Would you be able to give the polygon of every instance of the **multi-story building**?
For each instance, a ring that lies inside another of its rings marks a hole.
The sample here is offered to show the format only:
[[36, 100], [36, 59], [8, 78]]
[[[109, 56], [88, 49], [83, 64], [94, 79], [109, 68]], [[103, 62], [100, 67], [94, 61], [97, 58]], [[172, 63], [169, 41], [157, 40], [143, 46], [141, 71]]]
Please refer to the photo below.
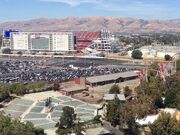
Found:
[[10, 35], [10, 45], [6, 47], [8, 47], [13, 50], [32, 51], [50, 51], [54, 52], [67, 51], [74, 51], [74, 36], [72, 32], [11, 32]]
[[114, 40], [113, 40], [109, 38], [110, 39], [106, 38], [100, 38], [98, 39], [93, 41], [93, 44], [89, 46], [89, 48], [94, 49], [97, 51], [107, 51], [107, 52], [112, 50], [112, 45], [114, 44]]

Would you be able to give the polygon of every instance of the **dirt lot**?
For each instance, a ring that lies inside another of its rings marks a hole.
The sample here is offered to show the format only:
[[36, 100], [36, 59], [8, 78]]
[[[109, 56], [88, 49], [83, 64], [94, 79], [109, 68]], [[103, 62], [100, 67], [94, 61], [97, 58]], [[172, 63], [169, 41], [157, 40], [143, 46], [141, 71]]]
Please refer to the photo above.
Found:
[[[109, 90], [113, 84], [107, 84], [109, 85], [105, 85], [91, 88], [90, 86], [89, 91], [89, 96], [83, 96], [83, 94], [81, 93], [74, 95], [73, 98], [76, 98], [89, 103], [93, 103], [96, 104], [101, 102], [104, 94], [108, 93], [109, 91]], [[122, 83], [118, 83], [119, 86], [122, 90], [125, 86], [129, 86], [129, 88], [133, 90], [133, 94], [134, 92], [134, 88], [138, 86], [140, 82], [139, 82], [138, 78], [137, 80], [133, 80], [124, 82]]]

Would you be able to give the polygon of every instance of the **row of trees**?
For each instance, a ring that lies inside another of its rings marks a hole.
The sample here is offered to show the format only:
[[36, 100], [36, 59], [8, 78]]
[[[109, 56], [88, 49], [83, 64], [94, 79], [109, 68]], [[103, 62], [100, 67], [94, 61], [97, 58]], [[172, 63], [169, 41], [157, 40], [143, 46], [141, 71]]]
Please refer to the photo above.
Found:
[[11, 49], [9, 48], [4, 48], [2, 51], [3, 54], [11, 54]]
[[[2, 48], [2, 53], [5, 54], [12, 54], [12, 50], [9, 48], [4, 48], [3, 50]], [[18, 51], [17, 54], [21, 56], [23, 53], [22, 51]], [[59, 53], [55, 53], [52, 55], [64, 55], [60, 53]], [[41, 54], [43, 55], [47, 55], [47, 53], [45, 52], [43, 53]], [[37, 53], [35, 52], [30, 53], [33, 55], [34, 55]]]
[[[12, 52], [10, 48], [4, 48], [2, 51], [3, 54], [12, 54]], [[22, 51], [18, 51], [17, 53], [18, 55], [22, 55], [24, 53]]]
[[44, 131], [43, 129], [34, 127], [34, 125], [30, 122], [25, 123], [21, 123], [18, 119], [10, 119], [12, 118], [6, 115], [2, 112], [0, 112], [0, 134], [3, 135], [45, 135]]
[[109, 93], [110, 94], [117, 94], [124, 93], [125, 97], [130, 96], [132, 93], [132, 91], [128, 86], [124, 87], [123, 91], [121, 91], [120, 87], [116, 84], [115, 84], [110, 88]]
[[54, 90], [54, 87], [56, 91], [59, 87], [59, 86], [54, 85], [54, 86], [49, 84], [45, 82], [36, 82], [28, 84], [22, 83], [24, 82], [18, 82], [20, 83], [6, 84], [1, 86], [0, 89], [0, 102], [9, 97], [11, 93], [12, 94], [15, 94], [20, 96], [25, 94], [38, 92], [50, 90]]
[[[133, 50], [131, 56], [132, 58], [137, 59], [142, 59], [142, 57], [143, 53], [139, 50]], [[172, 60], [172, 57], [170, 55], [166, 54], [164, 57], [165, 60], [168, 61]]]
[[119, 42], [122, 42], [126, 44], [134, 44], [135, 49], [146, 45], [150, 45], [155, 42], [160, 43], [158, 44], [173, 45], [176, 43], [176, 45], [179, 41], [180, 42], [179, 40], [180, 34], [164, 34], [160, 33], [162, 34], [154, 33], [156, 34], [153, 34], [149, 35], [151, 34], [139, 35], [131, 35], [131, 37], [127, 36], [123, 36], [119, 37]]

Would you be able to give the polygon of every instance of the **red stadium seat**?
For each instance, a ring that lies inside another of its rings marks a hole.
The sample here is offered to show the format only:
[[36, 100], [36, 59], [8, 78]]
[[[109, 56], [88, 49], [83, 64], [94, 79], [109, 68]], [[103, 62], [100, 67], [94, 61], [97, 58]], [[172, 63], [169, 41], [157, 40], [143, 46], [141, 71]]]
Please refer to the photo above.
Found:
[[84, 49], [93, 43], [92, 40], [96, 40], [96, 39], [100, 38], [101, 34], [100, 32], [90, 32], [84, 31], [86, 32], [81, 31], [83, 32], [77, 32], [75, 33], [77, 41], [77, 45], [75, 46], [77, 46], [77, 50], [81, 50]]

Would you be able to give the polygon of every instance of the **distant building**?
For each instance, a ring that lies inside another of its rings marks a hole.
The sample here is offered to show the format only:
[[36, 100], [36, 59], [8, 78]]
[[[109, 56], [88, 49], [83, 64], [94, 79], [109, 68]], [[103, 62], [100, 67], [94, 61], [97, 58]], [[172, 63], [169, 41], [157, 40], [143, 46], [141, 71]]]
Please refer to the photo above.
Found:
[[7, 47], [15, 51], [20, 51], [18, 50], [27, 51], [50, 51], [54, 52], [67, 51], [74, 51], [74, 36], [73, 32], [25, 32], [11, 31], [8, 37], [4, 37], [4, 41], [6, 39], [9, 39], [9, 45], [5, 44], [4, 43], [3, 47]]
[[94, 43], [89, 46], [91, 49], [95, 49], [97, 51], [111, 51], [112, 50], [112, 46], [113, 42], [109, 37], [109, 39], [103, 38], [99, 38], [95, 40], [92, 42]]
[[165, 55], [169, 55], [172, 56], [178, 52], [180, 52], [180, 46], [166, 46], [156, 45], [154, 46], [144, 46], [140, 48], [141, 52], [143, 53], [143, 57], [152, 58], [156, 57], [160, 58], [164, 58]]
[[10, 37], [11, 33], [16, 32], [18, 32], [18, 30], [14, 30], [10, 29], [11, 30], [7, 30], [3, 31], [3, 36], [2, 43], [2, 47], [10, 48], [10, 44], [11, 42]]

